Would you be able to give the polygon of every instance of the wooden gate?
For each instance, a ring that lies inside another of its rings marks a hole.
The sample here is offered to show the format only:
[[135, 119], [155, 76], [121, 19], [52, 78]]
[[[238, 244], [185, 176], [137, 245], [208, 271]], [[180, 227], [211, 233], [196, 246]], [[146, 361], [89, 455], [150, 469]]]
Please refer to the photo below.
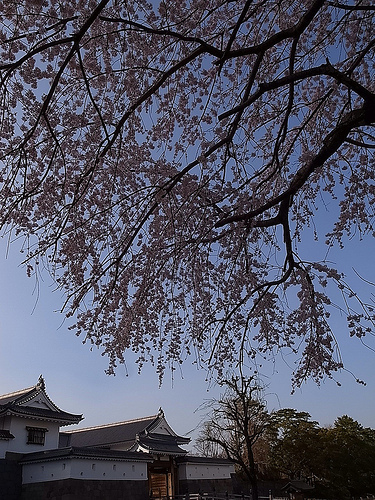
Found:
[[162, 472], [161, 473], [151, 472], [149, 480], [150, 492], [152, 498], [168, 498], [168, 477], [166, 473]]

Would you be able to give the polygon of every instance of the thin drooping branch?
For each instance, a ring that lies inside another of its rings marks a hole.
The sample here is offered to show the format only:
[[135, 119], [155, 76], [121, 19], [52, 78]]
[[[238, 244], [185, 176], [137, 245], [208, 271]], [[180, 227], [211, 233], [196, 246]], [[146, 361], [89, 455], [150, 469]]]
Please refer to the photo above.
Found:
[[[96, 5], [46, 1], [42, 4], [8, 4], [0, 28], [1, 73], [0, 174], [0, 219], [3, 230], [24, 238], [29, 275], [44, 264], [66, 296], [65, 313], [74, 317], [73, 330], [101, 348], [109, 358], [111, 372], [129, 348], [138, 353], [141, 365], [148, 359], [155, 363], [159, 376], [196, 352], [197, 362], [223, 375], [226, 365], [235, 366], [260, 354], [264, 357], [287, 348], [297, 357], [296, 383], [309, 376], [319, 380], [343, 366], [335, 351], [334, 321], [328, 319], [332, 309], [331, 286], [345, 291], [340, 311], [346, 311], [350, 334], [360, 338], [372, 331], [375, 319], [369, 308], [353, 306], [342, 275], [319, 256], [312, 263], [305, 260], [306, 234], [312, 228], [324, 247], [323, 227], [329, 224], [328, 243], [342, 245], [346, 237], [373, 233], [374, 129], [375, 108], [373, 62], [375, 43], [373, 35], [373, 9], [356, 0], [350, 5], [315, 0], [307, 6], [292, 0], [286, 10], [269, 1], [257, 0], [175, 3], [172, 10], [152, 3], [101, 1]], [[321, 225], [321, 205], [334, 208]]]

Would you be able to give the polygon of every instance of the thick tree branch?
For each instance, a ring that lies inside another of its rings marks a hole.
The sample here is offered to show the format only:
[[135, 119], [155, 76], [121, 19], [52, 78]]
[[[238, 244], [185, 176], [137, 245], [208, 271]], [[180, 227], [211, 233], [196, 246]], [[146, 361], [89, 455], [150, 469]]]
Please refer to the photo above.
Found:
[[329, 62], [320, 66], [296, 72], [270, 82], [259, 84], [259, 90], [241, 104], [223, 113], [219, 116], [219, 120], [223, 120], [251, 105], [262, 97], [267, 92], [288, 86], [296, 82], [301, 81], [318, 76], [331, 76], [339, 83], [343, 84], [349, 89], [355, 92], [367, 102], [374, 104], [375, 102], [375, 95], [370, 91], [360, 84], [340, 71], [335, 69]]
[[[323, 166], [324, 162], [332, 156], [346, 140], [349, 133], [356, 128], [374, 123], [375, 115], [372, 111], [372, 107], [367, 105], [363, 107], [346, 114], [342, 120], [323, 140], [323, 145], [319, 152], [308, 162], [298, 170], [290, 182], [289, 187], [280, 194], [257, 208], [247, 213], [223, 218], [215, 224], [215, 228], [223, 227], [224, 225], [239, 222], [246, 222], [251, 220], [276, 206], [284, 200], [293, 198], [304, 184], [312, 173]], [[257, 226], [257, 220], [253, 223]]]

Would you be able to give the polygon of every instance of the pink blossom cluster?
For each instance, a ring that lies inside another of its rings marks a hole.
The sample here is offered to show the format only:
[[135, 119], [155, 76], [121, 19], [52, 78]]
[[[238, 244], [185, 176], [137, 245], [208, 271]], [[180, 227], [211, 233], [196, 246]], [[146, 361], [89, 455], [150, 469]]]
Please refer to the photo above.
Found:
[[[221, 375], [228, 368], [259, 356], [268, 357], [288, 349], [298, 360], [294, 376], [297, 385], [310, 376], [319, 381], [342, 367], [330, 312], [336, 305], [329, 299], [332, 284], [340, 291], [351, 334], [358, 337], [372, 332], [374, 317], [368, 306], [352, 294], [341, 273], [320, 262], [308, 262], [304, 256], [306, 234], [330, 245], [342, 245], [348, 236], [374, 234], [375, 70], [374, 10], [369, 0], [326, 2], [322, 0], [247, 1], [197, 0], [148, 2], [144, 0], [64, 0], [0, 2], [0, 208], [1, 229], [23, 239], [28, 276], [45, 267], [67, 298], [62, 308], [72, 320], [72, 331], [107, 354], [111, 373], [131, 349], [138, 355], [139, 366], [151, 361], [162, 379], [165, 369], [174, 369], [188, 357]], [[329, 217], [329, 230], [319, 227], [323, 208], [326, 229]], [[353, 311], [348, 302], [354, 298], [361, 311]], [[329, 216], [324, 212], [323, 202], [331, 206]]]

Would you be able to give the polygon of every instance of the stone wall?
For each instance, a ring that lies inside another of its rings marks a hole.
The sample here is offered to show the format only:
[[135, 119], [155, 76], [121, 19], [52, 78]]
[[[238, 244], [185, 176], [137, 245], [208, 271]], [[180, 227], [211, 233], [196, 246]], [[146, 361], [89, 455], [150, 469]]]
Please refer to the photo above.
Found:
[[7, 459], [0, 459], [0, 500], [21, 500], [21, 493], [22, 471], [21, 467], [18, 463], [19, 455], [15, 454], [7, 453]]
[[232, 494], [232, 479], [194, 479], [196, 480], [188, 479], [183, 479], [179, 481], [179, 494], [194, 493], [219, 493], [223, 494], [227, 492]]
[[39, 483], [26, 484], [22, 486], [22, 500], [119, 500], [148, 500], [148, 481], [114, 481], [65, 479], [67, 480], [62, 480]]

